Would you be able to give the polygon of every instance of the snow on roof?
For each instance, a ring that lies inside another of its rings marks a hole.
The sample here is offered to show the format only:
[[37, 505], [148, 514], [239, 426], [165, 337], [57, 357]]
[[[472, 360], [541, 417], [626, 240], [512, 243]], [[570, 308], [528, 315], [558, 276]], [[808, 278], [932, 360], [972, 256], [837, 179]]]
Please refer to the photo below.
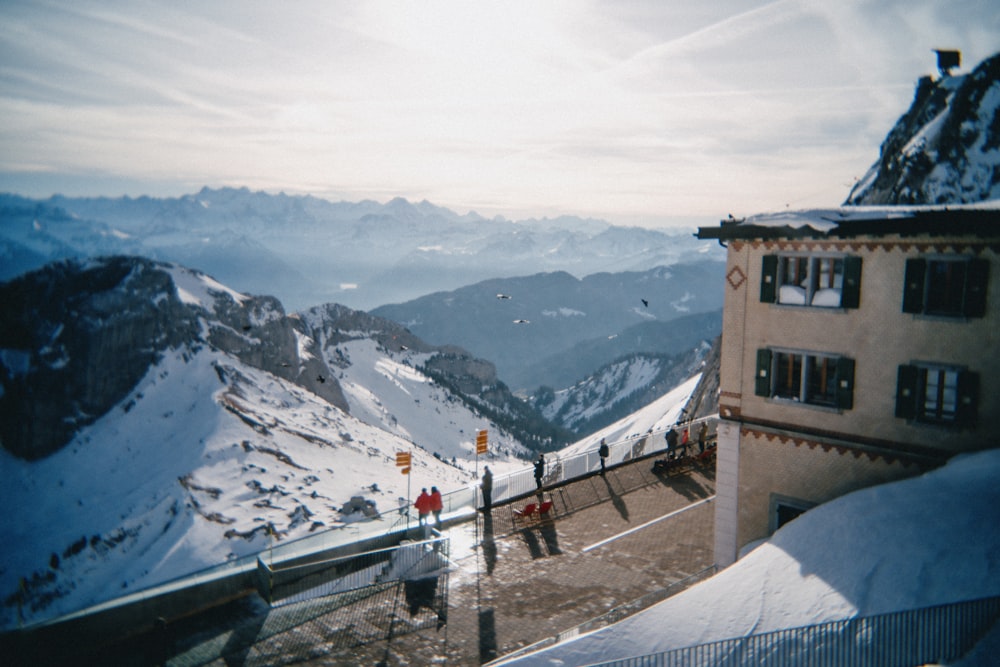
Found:
[[831, 208], [772, 212], [766, 212], [749, 216], [739, 224], [763, 226], [783, 227], [787, 226], [795, 228], [809, 226], [818, 231], [825, 232], [830, 231], [844, 221], [853, 221], [899, 219], [911, 218], [918, 213], [970, 210], [995, 210], [1000, 212], [1000, 200], [996, 200], [972, 204], [926, 206], [875, 205], [869, 206], [843, 206]]
[[951, 213], [961, 215], [976, 212], [995, 212], [1000, 214], [1000, 200], [991, 200], [972, 204], [903, 206], [899, 205], [845, 206], [827, 208], [765, 212], [738, 219], [731, 217], [715, 227], [700, 227], [698, 237], [703, 238], [736, 238], [753, 236], [753, 229], [759, 233], [765, 229], [775, 232], [782, 230], [812, 231], [820, 235], [825, 235], [837, 230], [847, 223], [883, 223], [887, 221], [905, 221], [918, 218]]
[[708, 580], [616, 624], [502, 664], [551, 666], [589, 664], [643, 655], [720, 640], [831, 621], [1000, 595], [1000, 484], [1000, 449], [954, 457], [946, 466], [915, 478], [859, 490], [819, 506], [795, 519], [739, 561]]

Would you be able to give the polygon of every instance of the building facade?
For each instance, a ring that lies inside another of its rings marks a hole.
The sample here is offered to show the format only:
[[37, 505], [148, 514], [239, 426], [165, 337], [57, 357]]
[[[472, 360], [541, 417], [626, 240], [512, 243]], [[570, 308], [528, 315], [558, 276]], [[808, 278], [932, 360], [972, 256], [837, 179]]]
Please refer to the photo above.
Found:
[[762, 215], [699, 229], [698, 237], [716, 239], [728, 247], [720, 373], [715, 558], [721, 568], [735, 561], [741, 549], [764, 538], [808, 508], [857, 489], [922, 473], [958, 453], [1000, 446], [1000, 208], [978, 207], [846, 207], [839, 209]]

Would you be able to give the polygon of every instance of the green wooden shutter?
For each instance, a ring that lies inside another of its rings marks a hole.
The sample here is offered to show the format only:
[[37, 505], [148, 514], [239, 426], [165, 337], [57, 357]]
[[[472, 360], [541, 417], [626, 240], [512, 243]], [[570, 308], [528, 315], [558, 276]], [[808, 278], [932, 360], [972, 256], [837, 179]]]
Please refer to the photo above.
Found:
[[921, 258], [913, 258], [906, 261], [902, 311], [908, 313], [923, 313], [924, 288], [926, 269], [926, 260]]
[[760, 289], [760, 298], [761, 302], [772, 303], [776, 302], [777, 288], [778, 266], [778, 259], [777, 255], [764, 255], [762, 259], [762, 273]]
[[958, 391], [956, 411], [956, 424], [963, 428], [972, 428], [976, 426], [978, 413], [979, 377], [977, 373], [969, 371], [960, 371], [958, 377]]
[[772, 385], [771, 382], [771, 368], [772, 354], [771, 350], [765, 348], [757, 350], [757, 360], [755, 382], [755, 394], [759, 396], [770, 397]]
[[862, 261], [860, 257], [850, 256], [844, 258], [844, 275], [841, 296], [841, 307], [846, 308], [858, 308], [860, 303], [860, 289]]
[[898, 368], [896, 398], [895, 417], [910, 420], [915, 419], [917, 415], [917, 407], [919, 374], [919, 368], [913, 365], [900, 365]]
[[836, 393], [837, 407], [841, 409], [848, 410], [853, 408], [853, 399], [854, 379], [855, 363], [853, 359], [841, 357], [837, 361], [837, 384]]
[[989, 270], [989, 261], [977, 258], [970, 261], [968, 265], [964, 308], [962, 313], [967, 317], [984, 317], [986, 313], [986, 298]]

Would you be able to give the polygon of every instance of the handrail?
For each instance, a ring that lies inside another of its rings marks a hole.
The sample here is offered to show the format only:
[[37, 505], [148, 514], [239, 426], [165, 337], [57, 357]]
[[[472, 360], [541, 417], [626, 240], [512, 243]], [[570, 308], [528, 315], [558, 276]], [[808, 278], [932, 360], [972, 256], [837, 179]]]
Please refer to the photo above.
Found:
[[[407, 507], [387, 510], [371, 517], [284, 542], [271, 544], [260, 551], [149, 586], [120, 597], [104, 600], [80, 609], [56, 616], [36, 619], [20, 627], [25, 629], [59, 623], [65, 620], [152, 598], [199, 583], [232, 577], [252, 575], [257, 569], [257, 559], [266, 557], [269, 564], [301, 558], [315, 553], [332, 550], [405, 530], [402, 525], [406, 515], [389, 518]], [[680, 427], [689, 428], [698, 423], [717, 421], [718, 414], [678, 422], [668, 427], [630, 435], [609, 445], [609, 455], [605, 462], [608, 468], [668, 450], [663, 435], [671, 428]], [[595, 449], [564, 457], [551, 455], [543, 482], [546, 487], [558, 485], [596, 473], [601, 469], [595, 441]], [[495, 506], [536, 492], [532, 466], [520, 470], [494, 476], [492, 501]], [[443, 519], [471, 517], [483, 502], [477, 480], [467, 486], [443, 494]]]
[[819, 664], [831, 667], [848, 667], [861, 664], [872, 667], [890, 667], [950, 662], [963, 656], [1000, 620], [1000, 595], [933, 606], [841, 620], [729, 639], [651, 654], [591, 664], [586, 667], [656, 667], [725, 665], [735, 667], [769, 664]]

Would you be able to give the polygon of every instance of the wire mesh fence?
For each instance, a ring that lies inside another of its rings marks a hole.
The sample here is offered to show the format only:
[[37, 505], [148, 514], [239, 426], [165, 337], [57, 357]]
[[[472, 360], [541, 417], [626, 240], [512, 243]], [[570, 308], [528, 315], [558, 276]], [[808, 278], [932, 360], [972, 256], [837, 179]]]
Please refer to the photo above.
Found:
[[963, 656], [1000, 620], [1000, 596], [843, 620], [719, 641], [655, 654], [593, 664], [589, 667], [697, 667], [702, 665], [717, 667], [746, 667], [770, 664], [778, 665], [805, 664], [827, 667], [851, 667], [858, 665], [873, 667], [905, 667], [929, 664], [947, 664]]

